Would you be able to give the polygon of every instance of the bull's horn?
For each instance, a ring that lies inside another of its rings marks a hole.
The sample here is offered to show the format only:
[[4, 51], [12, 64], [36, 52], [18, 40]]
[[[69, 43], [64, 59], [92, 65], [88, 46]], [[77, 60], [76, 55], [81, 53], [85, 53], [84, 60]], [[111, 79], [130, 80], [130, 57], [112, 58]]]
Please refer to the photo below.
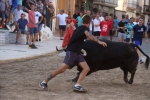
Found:
[[62, 51], [65, 50], [61, 47], [58, 48], [56, 45], [56, 51]]
[[81, 49], [82, 54], [83, 56], [87, 56], [87, 52], [83, 49]]

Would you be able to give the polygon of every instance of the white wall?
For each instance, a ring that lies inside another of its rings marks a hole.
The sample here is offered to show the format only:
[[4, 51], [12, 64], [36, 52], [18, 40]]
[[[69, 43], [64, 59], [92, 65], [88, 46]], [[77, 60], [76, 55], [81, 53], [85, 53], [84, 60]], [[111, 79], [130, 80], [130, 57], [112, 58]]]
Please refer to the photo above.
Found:
[[[52, 32], [56, 31], [55, 30], [56, 24], [56, 19], [53, 19], [52, 26]], [[57, 8], [56, 10], [57, 0], [50, 0], [54, 6], [55, 10], [55, 14], [56, 16], [56, 12]]]

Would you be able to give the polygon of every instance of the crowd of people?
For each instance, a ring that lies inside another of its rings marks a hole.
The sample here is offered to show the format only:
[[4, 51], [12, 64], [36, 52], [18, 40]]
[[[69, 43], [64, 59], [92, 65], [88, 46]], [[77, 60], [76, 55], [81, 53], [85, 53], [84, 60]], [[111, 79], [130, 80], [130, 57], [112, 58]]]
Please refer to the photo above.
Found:
[[[17, 34], [15, 44], [19, 44], [18, 41], [20, 34], [26, 34], [27, 36], [26, 44], [29, 45], [30, 48], [35, 49], [37, 48], [34, 43], [36, 42], [34, 41], [41, 41], [41, 34], [42, 36], [41, 30], [43, 23], [44, 25], [44, 29], [46, 26], [50, 27], [50, 16], [51, 18], [54, 14], [54, 9], [55, 11], [53, 4], [48, 0], [0, 0], [0, 28], [6, 28], [6, 26], [13, 27], [11, 26], [15, 26], [14, 32], [18, 33]], [[26, 19], [26, 13], [28, 13], [28, 19]]]

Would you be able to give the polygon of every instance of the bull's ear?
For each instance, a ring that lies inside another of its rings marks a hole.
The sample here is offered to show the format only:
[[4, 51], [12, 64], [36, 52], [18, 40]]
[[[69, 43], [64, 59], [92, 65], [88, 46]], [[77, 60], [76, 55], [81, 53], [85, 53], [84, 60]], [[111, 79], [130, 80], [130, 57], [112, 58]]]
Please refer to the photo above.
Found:
[[81, 55], [85, 57], [86, 55], [87, 57], [87, 52], [83, 49], [81, 49]]

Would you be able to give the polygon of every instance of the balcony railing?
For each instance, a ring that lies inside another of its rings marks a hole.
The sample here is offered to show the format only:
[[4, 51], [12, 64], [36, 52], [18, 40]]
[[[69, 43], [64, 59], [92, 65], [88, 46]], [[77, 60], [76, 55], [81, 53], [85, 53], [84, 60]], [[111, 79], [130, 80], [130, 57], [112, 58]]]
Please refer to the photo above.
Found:
[[142, 12], [142, 7], [141, 6], [137, 6], [136, 10], [136, 14], [141, 14], [142, 13], [141, 10]]
[[112, 7], [117, 7], [118, 5], [118, 0], [93, 0], [93, 4], [99, 4]]
[[143, 8], [143, 13], [148, 14], [150, 14], [150, 6], [146, 5], [144, 5]]
[[127, 4], [127, 9], [133, 9], [133, 10], [137, 8], [138, 5], [139, 7], [139, 2], [136, 1], [138, 0], [134, 1], [132, 0], [133, 1], [129, 1]]

